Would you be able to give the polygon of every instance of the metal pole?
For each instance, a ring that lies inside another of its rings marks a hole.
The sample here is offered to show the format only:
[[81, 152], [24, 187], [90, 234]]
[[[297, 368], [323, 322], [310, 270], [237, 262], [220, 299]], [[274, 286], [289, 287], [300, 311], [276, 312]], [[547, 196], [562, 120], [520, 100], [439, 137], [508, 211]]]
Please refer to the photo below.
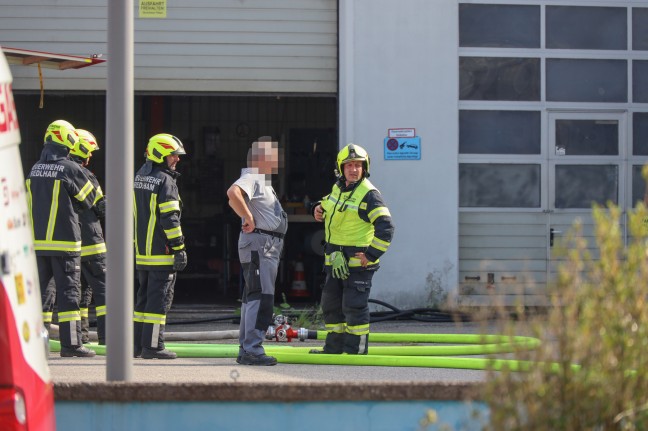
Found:
[[133, 37], [133, 0], [109, 0], [108, 5], [108, 59], [106, 138], [107, 215], [106, 219], [107, 239], [107, 293], [107, 361], [106, 376], [108, 381], [132, 381], [133, 331], [133, 281], [134, 277], [133, 256], [133, 213], [132, 190], [134, 178], [134, 144]]
[[339, 148], [344, 147], [347, 143], [354, 142], [355, 138], [355, 91], [354, 87], [355, 81], [355, 51], [354, 28], [355, 24], [354, 15], [355, 0], [339, 0], [338, 4], [339, 24], [339, 81], [338, 85], [339, 97]]

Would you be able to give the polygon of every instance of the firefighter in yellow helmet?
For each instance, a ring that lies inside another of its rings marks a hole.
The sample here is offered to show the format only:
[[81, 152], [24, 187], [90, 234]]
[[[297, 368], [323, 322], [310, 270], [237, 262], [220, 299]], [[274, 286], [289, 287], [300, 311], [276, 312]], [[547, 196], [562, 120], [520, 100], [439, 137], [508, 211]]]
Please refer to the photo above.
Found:
[[106, 261], [106, 248], [101, 221], [105, 220], [105, 197], [96, 176], [87, 168], [94, 152], [100, 148], [94, 135], [85, 129], [76, 129], [80, 139], [70, 153], [70, 158], [80, 164], [97, 191], [94, 210], [87, 210], [79, 213], [82, 237], [81, 262], [81, 302], [80, 300], [82, 339], [84, 343], [89, 342], [88, 331], [89, 327], [88, 316], [88, 309], [92, 298], [94, 297], [97, 322], [98, 345], [106, 345], [106, 329], [105, 324], [106, 308], [105, 285]]
[[394, 227], [390, 213], [379, 191], [368, 179], [370, 171], [370, 159], [368, 153], [359, 145], [349, 144], [338, 153], [336, 164], [338, 179], [333, 186], [331, 193], [312, 206], [314, 219], [325, 224], [325, 265], [326, 279], [323, 289], [321, 303], [327, 334], [324, 350], [312, 350], [311, 353], [342, 354], [366, 354], [368, 350], [369, 320], [368, 302], [373, 275], [379, 266], [379, 259], [387, 250], [392, 240]]
[[31, 168], [26, 183], [34, 237], [34, 244], [43, 298], [43, 317], [47, 327], [52, 320], [51, 304], [47, 301], [47, 283], [54, 276], [61, 347], [60, 355], [64, 357], [95, 357], [95, 352], [82, 346], [81, 327], [81, 314], [79, 309], [82, 238], [78, 212], [92, 209], [98, 201], [99, 192], [78, 163], [70, 160], [69, 153], [79, 141], [78, 131], [66, 120], [56, 120], [49, 125], [44, 137], [45, 143], [40, 160]]
[[[69, 157], [80, 165], [83, 171], [92, 183], [96, 191], [95, 204], [92, 209], [78, 211], [82, 238], [81, 257], [80, 305], [82, 342], [85, 344], [90, 342], [89, 335], [89, 317], [88, 308], [94, 295], [96, 309], [98, 344], [105, 345], [105, 319], [106, 309], [105, 294], [106, 248], [102, 226], [102, 222], [105, 217], [105, 199], [100, 185], [95, 175], [88, 168], [89, 163], [93, 152], [100, 148], [93, 134], [86, 130], [75, 129], [79, 138], [69, 153]], [[46, 301], [52, 308], [55, 300], [55, 280], [51, 279], [45, 295]]]
[[176, 359], [176, 353], [165, 348], [164, 339], [164, 332], [166, 317], [172, 303], [177, 272], [183, 270], [187, 264], [187, 257], [181, 225], [181, 202], [176, 181], [180, 174], [175, 170], [181, 156], [186, 154], [182, 142], [175, 136], [168, 134], [158, 134], [150, 138], [145, 153], [146, 161], [136, 174], [134, 183], [135, 223], [135, 242], [136, 266], [139, 283], [134, 315], [135, 337], [135, 356], [147, 359]]

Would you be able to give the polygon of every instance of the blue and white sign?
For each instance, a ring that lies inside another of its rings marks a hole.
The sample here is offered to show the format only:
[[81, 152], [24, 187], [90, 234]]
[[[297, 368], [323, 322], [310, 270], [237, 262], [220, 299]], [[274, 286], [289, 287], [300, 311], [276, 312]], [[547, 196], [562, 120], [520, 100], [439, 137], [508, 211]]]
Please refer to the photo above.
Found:
[[419, 136], [415, 136], [413, 137], [397, 137], [392, 138], [388, 137], [384, 139], [384, 156], [385, 160], [421, 160], [421, 140]]

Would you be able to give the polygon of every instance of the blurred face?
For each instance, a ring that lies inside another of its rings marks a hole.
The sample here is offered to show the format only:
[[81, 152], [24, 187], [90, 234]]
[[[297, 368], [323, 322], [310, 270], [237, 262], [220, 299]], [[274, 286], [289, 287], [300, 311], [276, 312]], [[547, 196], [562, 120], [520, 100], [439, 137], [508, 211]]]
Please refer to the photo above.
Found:
[[280, 162], [280, 156], [277, 142], [254, 142], [252, 146], [251, 162], [251, 166], [257, 168], [259, 173], [268, 175], [277, 174]]
[[358, 182], [362, 178], [363, 174], [363, 161], [351, 161], [343, 164], [343, 173], [346, 180], [347, 185]]
[[166, 159], [167, 165], [170, 170], [176, 170], [176, 166], [180, 159], [180, 157], [181, 156], [172, 154], [172, 155], [167, 156]]

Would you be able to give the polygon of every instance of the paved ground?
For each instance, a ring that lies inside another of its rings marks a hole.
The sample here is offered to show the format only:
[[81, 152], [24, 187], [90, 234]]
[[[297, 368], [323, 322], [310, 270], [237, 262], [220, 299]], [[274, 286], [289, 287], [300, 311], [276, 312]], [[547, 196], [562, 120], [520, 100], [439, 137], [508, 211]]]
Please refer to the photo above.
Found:
[[[367, 382], [440, 382], [466, 383], [483, 381], [486, 375], [484, 371], [448, 369], [401, 367], [347, 366], [280, 364], [270, 367], [254, 367], [237, 365], [233, 358], [181, 358], [169, 361], [133, 359], [133, 382], [211, 383], [252, 382], [276, 383]], [[228, 315], [232, 310], [203, 306], [174, 306], [167, 321], [184, 323], [167, 325], [168, 332], [223, 331], [238, 329], [238, 325], [231, 320], [212, 322], [198, 322]], [[61, 358], [57, 353], [51, 352], [49, 358], [50, 370], [55, 383], [102, 382], [106, 380], [106, 358], [102, 356], [91, 358]], [[494, 325], [480, 322], [460, 323], [433, 323], [410, 321], [386, 321], [372, 324], [372, 332], [421, 333], [466, 333], [497, 332]], [[293, 341], [296, 345], [317, 347], [322, 345], [321, 341], [309, 340], [305, 342]], [[217, 343], [239, 343], [234, 339], [217, 341]], [[265, 345], [270, 346], [275, 341], [268, 341]]]

